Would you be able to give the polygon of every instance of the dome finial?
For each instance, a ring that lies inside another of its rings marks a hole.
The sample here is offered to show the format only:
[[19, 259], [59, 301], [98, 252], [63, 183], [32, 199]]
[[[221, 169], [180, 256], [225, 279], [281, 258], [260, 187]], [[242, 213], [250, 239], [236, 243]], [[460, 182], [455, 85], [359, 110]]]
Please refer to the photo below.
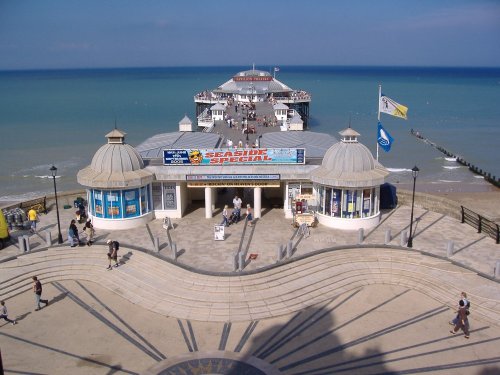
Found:
[[341, 135], [341, 142], [348, 143], [356, 143], [358, 142], [357, 138], [360, 134], [350, 127], [350, 125], [349, 123], [349, 127], [346, 129], [338, 133]]
[[108, 138], [108, 144], [125, 144], [125, 137], [126, 133], [116, 128], [116, 125], [115, 127], [110, 133], [106, 134], [106, 138]]

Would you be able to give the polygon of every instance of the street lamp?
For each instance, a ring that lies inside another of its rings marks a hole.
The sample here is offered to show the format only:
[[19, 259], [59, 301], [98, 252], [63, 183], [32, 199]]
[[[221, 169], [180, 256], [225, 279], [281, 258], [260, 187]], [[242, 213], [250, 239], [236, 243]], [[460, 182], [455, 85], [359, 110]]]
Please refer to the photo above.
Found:
[[52, 176], [53, 180], [55, 197], [56, 207], [57, 222], [58, 228], [58, 244], [62, 244], [63, 242], [60, 226], [60, 221], [58, 205], [57, 193], [56, 184], [56, 180], [55, 182], [57, 172], [57, 168], [53, 165], [50, 169]]
[[414, 209], [415, 189], [416, 179], [418, 175], [420, 169], [416, 166], [414, 166], [411, 171], [412, 171], [413, 181], [412, 205], [411, 211], [410, 228], [409, 239], [408, 237], [407, 247], [411, 248], [413, 245], [413, 235], [412, 231], [413, 217]]

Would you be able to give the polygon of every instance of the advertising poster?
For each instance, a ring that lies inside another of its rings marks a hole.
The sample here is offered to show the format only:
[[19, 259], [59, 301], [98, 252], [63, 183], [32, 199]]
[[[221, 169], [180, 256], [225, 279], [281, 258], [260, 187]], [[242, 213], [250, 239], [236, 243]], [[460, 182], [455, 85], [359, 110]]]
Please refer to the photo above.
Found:
[[249, 148], [247, 149], [173, 149], [163, 150], [164, 165], [221, 165], [256, 164], [305, 164], [305, 149], [283, 148]]

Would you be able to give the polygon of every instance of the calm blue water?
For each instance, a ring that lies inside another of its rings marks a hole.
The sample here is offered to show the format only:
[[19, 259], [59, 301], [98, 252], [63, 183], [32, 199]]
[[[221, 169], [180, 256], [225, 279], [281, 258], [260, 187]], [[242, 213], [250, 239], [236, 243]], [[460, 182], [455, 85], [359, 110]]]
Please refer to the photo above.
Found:
[[[180, 119], [186, 114], [195, 120], [193, 95], [200, 91], [217, 87], [236, 73], [249, 67], [165, 68], [0, 72], [0, 157], [3, 162], [0, 174], [0, 200], [11, 200], [53, 191], [52, 179], [43, 178], [52, 164], [58, 166], [58, 189], [65, 190], [80, 188], [75, 177], [78, 170], [89, 164], [94, 153], [106, 140], [104, 135], [113, 129], [116, 120], [117, 126], [127, 132], [127, 142], [136, 145], [154, 134], [177, 130]], [[382, 165], [395, 170], [412, 168], [416, 164], [421, 170], [419, 182], [482, 186], [484, 181], [473, 176], [467, 169], [444, 160], [442, 154], [409, 134], [411, 128], [495, 176], [500, 176], [498, 145], [500, 138], [500, 69], [362, 68], [316, 67], [282, 67], [276, 78], [293, 88], [311, 92], [313, 99], [310, 108], [312, 130], [335, 135], [349, 125], [362, 134], [360, 140], [375, 153], [376, 141], [378, 84], [387, 96], [409, 107], [409, 119], [405, 121], [382, 113], [381, 122], [396, 141], [389, 153], [379, 152]], [[391, 181], [410, 181], [408, 171], [391, 173]], [[271, 67], [256, 67], [267, 71]]]

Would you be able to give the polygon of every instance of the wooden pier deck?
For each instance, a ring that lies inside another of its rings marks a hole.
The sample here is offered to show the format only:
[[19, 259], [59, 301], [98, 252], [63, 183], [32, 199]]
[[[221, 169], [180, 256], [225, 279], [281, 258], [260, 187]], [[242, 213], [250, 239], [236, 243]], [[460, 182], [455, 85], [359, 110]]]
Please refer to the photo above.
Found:
[[[237, 113], [234, 106], [227, 106], [227, 113], [233, 120], [233, 125], [230, 129], [226, 121], [216, 121], [214, 126], [210, 132], [219, 134], [224, 140], [222, 147], [227, 147], [227, 140], [229, 139], [233, 142], [233, 146], [237, 146], [240, 140], [242, 143], [243, 147], [251, 147], [262, 134], [281, 131], [279, 124], [272, 126], [270, 124], [272, 119], [276, 122], [272, 104], [268, 102], [257, 102], [255, 104], [256, 120], [248, 120], [249, 133], [245, 133], [243, 126], [243, 121], [248, 115], [248, 111], [240, 106]], [[268, 126], [264, 126], [263, 118], [267, 118], [269, 124]]]

